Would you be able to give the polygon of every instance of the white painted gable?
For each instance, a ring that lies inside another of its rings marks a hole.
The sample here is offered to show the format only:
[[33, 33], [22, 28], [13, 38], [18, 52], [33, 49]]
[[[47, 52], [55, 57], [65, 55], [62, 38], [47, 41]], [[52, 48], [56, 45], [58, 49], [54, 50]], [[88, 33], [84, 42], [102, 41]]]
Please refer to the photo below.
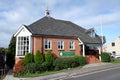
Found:
[[19, 30], [13, 35], [15, 36], [29, 36], [33, 34], [23, 25], [24, 26], [21, 26]]

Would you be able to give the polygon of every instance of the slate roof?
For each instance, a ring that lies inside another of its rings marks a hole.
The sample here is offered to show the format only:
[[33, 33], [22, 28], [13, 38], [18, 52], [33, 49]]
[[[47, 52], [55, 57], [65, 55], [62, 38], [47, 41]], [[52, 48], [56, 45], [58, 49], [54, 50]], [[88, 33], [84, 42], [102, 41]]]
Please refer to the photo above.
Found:
[[73, 23], [69, 21], [67, 21], [55, 19], [54, 18], [45, 16], [46, 17], [44, 17], [41, 19], [27, 26], [26, 26], [34, 36], [52, 36], [61, 37], [59, 36], [64, 37], [79, 38], [83, 43], [87, 43], [87, 44], [91, 43], [100, 44], [101, 42], [101, 40], [99, 36], [97, 34], [94, 38], [89, 36], [86, 32], [86, 28], [85, 30], [84, 28]]

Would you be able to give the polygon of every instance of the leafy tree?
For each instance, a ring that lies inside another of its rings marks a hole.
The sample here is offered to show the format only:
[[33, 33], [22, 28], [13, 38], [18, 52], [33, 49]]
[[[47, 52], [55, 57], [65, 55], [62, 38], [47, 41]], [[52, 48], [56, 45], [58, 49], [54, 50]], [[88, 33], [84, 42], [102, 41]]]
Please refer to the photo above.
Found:
[[39, 64], [43, 63], [44, 60], [43, 57], [42, 53], [38, 50], [37, 49], [36, 56], [35, 54], [34, 59], [35, 63], [41, 63]]
[[15, 54], [16, 44], [15, 46], [16, 42], [15, 37], [11, 36], [13, 37], [11, 39], [8, 47], [7, 60], [6, 62], [9, 67], [12, 68], [13, 68], [15, 61]]

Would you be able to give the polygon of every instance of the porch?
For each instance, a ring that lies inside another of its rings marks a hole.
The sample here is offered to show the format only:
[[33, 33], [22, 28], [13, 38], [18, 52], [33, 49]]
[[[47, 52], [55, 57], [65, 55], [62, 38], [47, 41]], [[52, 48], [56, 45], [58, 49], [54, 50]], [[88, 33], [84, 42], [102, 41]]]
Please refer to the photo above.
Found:
[[101, 61], [101, 55], [100, 57], [101, 51], [101, 45], [99, 44], [86, 44], [84, 45], [85, 44], [81, 45], [81, 48], [82, 54], [86, 59], [87, 64], [96, 63], [100, 63]]

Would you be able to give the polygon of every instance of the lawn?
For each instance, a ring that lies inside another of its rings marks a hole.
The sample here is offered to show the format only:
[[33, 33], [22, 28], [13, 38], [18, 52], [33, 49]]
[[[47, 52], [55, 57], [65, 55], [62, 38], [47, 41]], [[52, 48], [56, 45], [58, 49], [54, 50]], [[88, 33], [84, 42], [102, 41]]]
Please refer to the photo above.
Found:
[[120, 59], [112, 59], [112, 61], [110, 62], [115, 63], [120, 63]]

